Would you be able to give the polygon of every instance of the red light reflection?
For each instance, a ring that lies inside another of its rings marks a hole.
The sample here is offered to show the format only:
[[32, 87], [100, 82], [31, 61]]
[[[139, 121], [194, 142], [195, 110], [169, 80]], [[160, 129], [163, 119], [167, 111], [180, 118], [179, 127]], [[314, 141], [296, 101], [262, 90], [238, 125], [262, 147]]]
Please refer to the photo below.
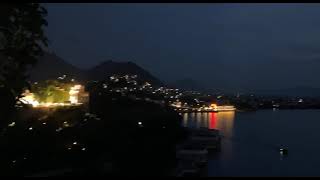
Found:
[[211, 115], [209, 116], [211, 116], [209, 120], [209, 129], [216, 129], [216, 113], [210, 113]]

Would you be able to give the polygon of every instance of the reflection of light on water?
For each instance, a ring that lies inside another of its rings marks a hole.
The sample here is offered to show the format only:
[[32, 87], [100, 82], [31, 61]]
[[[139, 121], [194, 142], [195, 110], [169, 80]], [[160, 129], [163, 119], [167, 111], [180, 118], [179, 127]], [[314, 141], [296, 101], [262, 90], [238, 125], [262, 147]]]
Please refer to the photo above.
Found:
[[227, 112], [218, 112], [217, 114], [218, 118], [229, 120], [234, 120], [235, 112], [231, 111]]
[[195, 113], [193, 113], [195, 112], [191, 113], [191, 119], [194, 119], [195, 117]]
[[217, 115], [217, 129], [221, 130], [221, 131], [224, 135], [228, 137], [232, 137], [233, 127], [235, 112], [229, 111], [231, 112], [218, 112]]
[[183, 113], [183, 126], [193, 128], [198, 128], [202, 127], [212, 129], [216, 129], [220, 130], [223, 135], [228, 137], [232, 137], [234, 118], [235, 118], [235, 114], [234, 110], [229, 112], [222, 112], [214, 113], [216, 112], [202, 113], [191, 113], [190, 117], [188, 113]]
[[183, 113], [183, 126], [186, 127], [188, 126], [188, 113]]
[[196, 128], [199, 128], [201, 123], [202, 116], [200, 115], [203, 113], [197, 113], [196, 116]]
[[216, 121], [217, 117], [216, 119], [216, 113], [208, 113], [210, 114], [209, 127], [207, 128], [212, 129], [216, 129], [216, 123], [217, 119]]

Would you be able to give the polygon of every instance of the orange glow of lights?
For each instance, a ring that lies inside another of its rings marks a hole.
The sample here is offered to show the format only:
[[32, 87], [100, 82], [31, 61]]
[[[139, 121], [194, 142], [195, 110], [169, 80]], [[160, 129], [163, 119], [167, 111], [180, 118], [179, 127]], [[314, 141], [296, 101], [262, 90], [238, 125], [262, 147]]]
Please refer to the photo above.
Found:
[[217, 108], [217, 104], [212, 103], [210, 106], [213, 108]]

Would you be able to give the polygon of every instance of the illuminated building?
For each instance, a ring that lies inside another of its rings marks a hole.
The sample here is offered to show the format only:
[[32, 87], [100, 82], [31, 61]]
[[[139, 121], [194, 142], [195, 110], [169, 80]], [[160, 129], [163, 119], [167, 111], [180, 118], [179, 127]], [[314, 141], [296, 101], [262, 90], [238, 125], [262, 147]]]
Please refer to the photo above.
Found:
[[84, 86], [78, 84], [71, 87], [69, 93], [69, 103], [65, 103], [47, 102], [39, 102], [35, 99], [34, 94], [27, 90], [22, 94], [23, 96], [20, 100], [22, 103], [31, 105], [34, 107], [53, 107], [62, 106], [79, 105], [87, 101], [88, 101], [88, 92], [87, 94], [84, 90]]

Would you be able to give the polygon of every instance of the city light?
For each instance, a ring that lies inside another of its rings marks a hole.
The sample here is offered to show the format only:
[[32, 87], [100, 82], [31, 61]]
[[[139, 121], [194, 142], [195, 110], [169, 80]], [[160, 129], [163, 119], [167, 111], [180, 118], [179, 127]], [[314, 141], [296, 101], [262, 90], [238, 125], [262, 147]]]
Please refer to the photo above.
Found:
[[70, 88], [69, 95], [70, 95], [69, 100], [71, 103], [72, 104], [77, 104], [78, 102], [78, 95], [81, 88], [81, 85], [74, 85], [74, 86]]
[[83, 86], [78, 84], [71, 87], [69, 93], [69, 99], [70, 103], [63, 103], [45, 102], [40, 102], [36, 100], [34, 94], [27, 90], [22, 94], [23, 97], [19, 99], [22, 103], [32, 105], [32, 107], [36, 108], [37, 107], [52, 107], [63, 106], [78, 105], [82, 103], [79, 103], [79, 94], [80, 90], [82, 87]]

